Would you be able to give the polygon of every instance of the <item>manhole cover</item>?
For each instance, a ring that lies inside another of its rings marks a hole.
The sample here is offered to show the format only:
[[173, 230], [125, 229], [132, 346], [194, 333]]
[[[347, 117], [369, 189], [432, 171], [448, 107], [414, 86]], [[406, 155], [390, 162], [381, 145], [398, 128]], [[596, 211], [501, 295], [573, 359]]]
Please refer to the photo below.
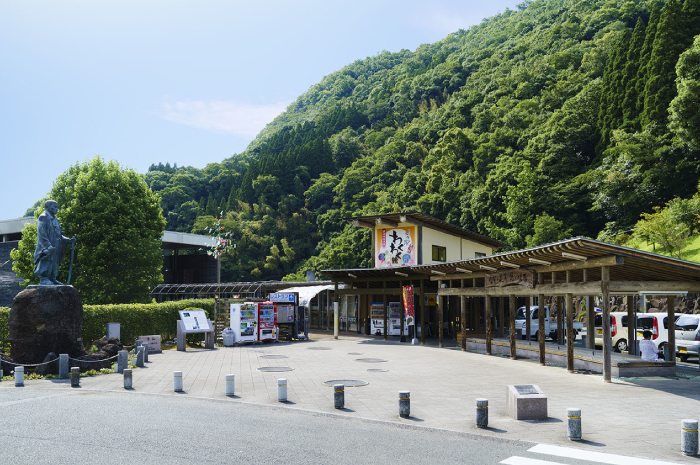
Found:
[[331, 348], [329, 347], [309, 347], [306, 349], [311, 350], [331, 350]]
[[384, 372], [388, 372], [389, 370], [384, 369], [370, 368], [372, 369], [367, 369], [368, 372], [379, 372], [383, 373]]
[[269, 359], [284, 359], [288, 358], [287, 356], [279, 354], [270, 354], [266, 355], [262, 355], [260, 358]]
[[369, 384], [368, 382], [362, 380], [342, 379], [336, 380], [328, 380], [323, 383], [329, 386], [333, 386], [337, 384], [341, 384], [347, 387], [356, 387], [365, 386]]
[[293, 368], [289, 367], [281, 367], [267, 366], [265, 367], [260, 367], [259, 366], [258, 371], [265, 372], [284, 372], [293, 371]]
[[354, 352], [349, 352], [348, 355], [362, 355], [362, 353]]
[[357, 358], [356, 361], [368, 363], [378, 363], [387, 362], [387, 360], [376, 358]]

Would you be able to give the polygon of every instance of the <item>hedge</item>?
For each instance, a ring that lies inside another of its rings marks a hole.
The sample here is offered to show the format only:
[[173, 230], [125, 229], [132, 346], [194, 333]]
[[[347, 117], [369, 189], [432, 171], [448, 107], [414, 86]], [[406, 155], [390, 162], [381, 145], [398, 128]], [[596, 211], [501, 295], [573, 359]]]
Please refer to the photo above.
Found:
[[[131, 344], [139, 335], [161, 335], [163, 340], [173, 339], [176, 334], [176, 322], [179, 318], [178, 311], [188, 308], [200, 308], [205, 310], [210, 318], [214, 312], [215, 299], [190, 299], [159, 303], [143, 304], [118, 304], [96, 305], [84, 305], [83, 322], [83, 340], [86, 348], [90, 346], [92, 342], [104, 336], [107, 322], [119, 322], [121, 326], [121, 339], [126, 344]], [[0, 343], [6, 350], [9, 334], [9, 308], [0, 307]]]

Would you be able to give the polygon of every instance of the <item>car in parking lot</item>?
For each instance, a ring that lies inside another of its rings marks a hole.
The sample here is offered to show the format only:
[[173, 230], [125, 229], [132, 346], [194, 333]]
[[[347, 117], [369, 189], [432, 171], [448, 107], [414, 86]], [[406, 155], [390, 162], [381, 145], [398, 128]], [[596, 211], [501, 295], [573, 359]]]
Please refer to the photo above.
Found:
[[[628, 351], [628, 335], [627, 331], [628, 323], [628, 316], [627, 312], [611, 312], [610, 315], [611, 337], [613, 350], [617, 352]], [[596, 330], [595, 344], [602, 347], [603, 341], [602, 314], [596, 314], [595, 319], [595, 332]]]
[[686, 361], [689, 355], [698, 356], [700, 345], [700, 315], [694, 314], [683, 314], [675, 321], [676, 329], [675, 333], [676, 341], [676, 354], [682, 361]]

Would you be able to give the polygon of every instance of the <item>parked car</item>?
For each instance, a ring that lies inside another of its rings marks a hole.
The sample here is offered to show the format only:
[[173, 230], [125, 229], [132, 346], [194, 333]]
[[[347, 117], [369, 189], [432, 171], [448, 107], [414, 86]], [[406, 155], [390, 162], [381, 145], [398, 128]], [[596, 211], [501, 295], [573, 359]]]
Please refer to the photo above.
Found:
[[[628, 334], [627, 330], [628, 326], [628, 317], [627, 312], [611, 312], [610, 315], [611, 337], [613, 350], [617, 352], [628, 351]], [[596, 314], [595, 319], [595, 329], [596, 333], [595, 342], [596, 346], [603, 346], [603, 340], [602, 314]]]
[[665, 347], [668, 342], [668, 313], [639, 313], [637, 316], [637, 340], [643, 339], [643, 330], [650, 330], [652, 333], [652, 340], [657, 347], [659, 354], [663, 356]]
[[700, 345], [700, 315], [694, 314], [681, 314], [675, 322], [676, 328], [675, 334], [676, 340], [676, 354], [682, 361], [686, 361], [689, 355], [698, 356]]
[[[551, 318], [549, 312], [549, 306], [545, 306], [544, 331], [545, 336], [554, 339], [557, 337], [557, 322], [556, 318]], [[539, 308], [536, 304], [530, 307], [530, 332], [531, 336], [538, 340], [539, 334], [539, 319], [538, 314]], [[526, 307], [524, 306], [517, 309], [515, 325], [516, 329], [521, 331], [522, 339], [526, 339]], [[574, 339], [583, 329], [583, 323], [574, 320], [573, 331], [574, 329]], [[564, 321], [564, 329], [566, 329], [566, 321]]]

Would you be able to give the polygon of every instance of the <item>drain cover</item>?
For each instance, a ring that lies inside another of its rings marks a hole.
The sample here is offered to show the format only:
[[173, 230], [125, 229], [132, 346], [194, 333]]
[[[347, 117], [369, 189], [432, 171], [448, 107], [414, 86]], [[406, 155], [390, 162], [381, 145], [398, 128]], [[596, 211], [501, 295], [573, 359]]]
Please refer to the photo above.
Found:
[[348, 355], [362, 355], [362, 353], [354, 352], [349, 352]]
[[336, 380], [328, 380], [323, 383], [329, 386], [333, 386], [337, 384], [341, 384], [347, 387], [356, 387], [365, 386], [369, 384], [368, 382], [362, 380], [342, 379]]
[[331, 350], [331, 348], [329, 347], [309, 347], [306, 349], [311, 350]]
[[293, 368], [289, 367], [282, 367], [266, 366], [264, 367], [260, 367], [259, 366], [258, 371], [265, 372], [284, 372], [293, 371]]
[[287, 356], [279, 354], [270, 354], [266, 355], [262, 355], [260, 358], [269, 359], [284, 359], [288, 358]]
[[355, 360], [358, 361], [368, 363], [378, 363], [387, 362], [387, 360], [376, 358], [359, 358]]
[[387, 372], [390, 370], [383, 369], [371, 368], [366, 370], [369, 372]]

